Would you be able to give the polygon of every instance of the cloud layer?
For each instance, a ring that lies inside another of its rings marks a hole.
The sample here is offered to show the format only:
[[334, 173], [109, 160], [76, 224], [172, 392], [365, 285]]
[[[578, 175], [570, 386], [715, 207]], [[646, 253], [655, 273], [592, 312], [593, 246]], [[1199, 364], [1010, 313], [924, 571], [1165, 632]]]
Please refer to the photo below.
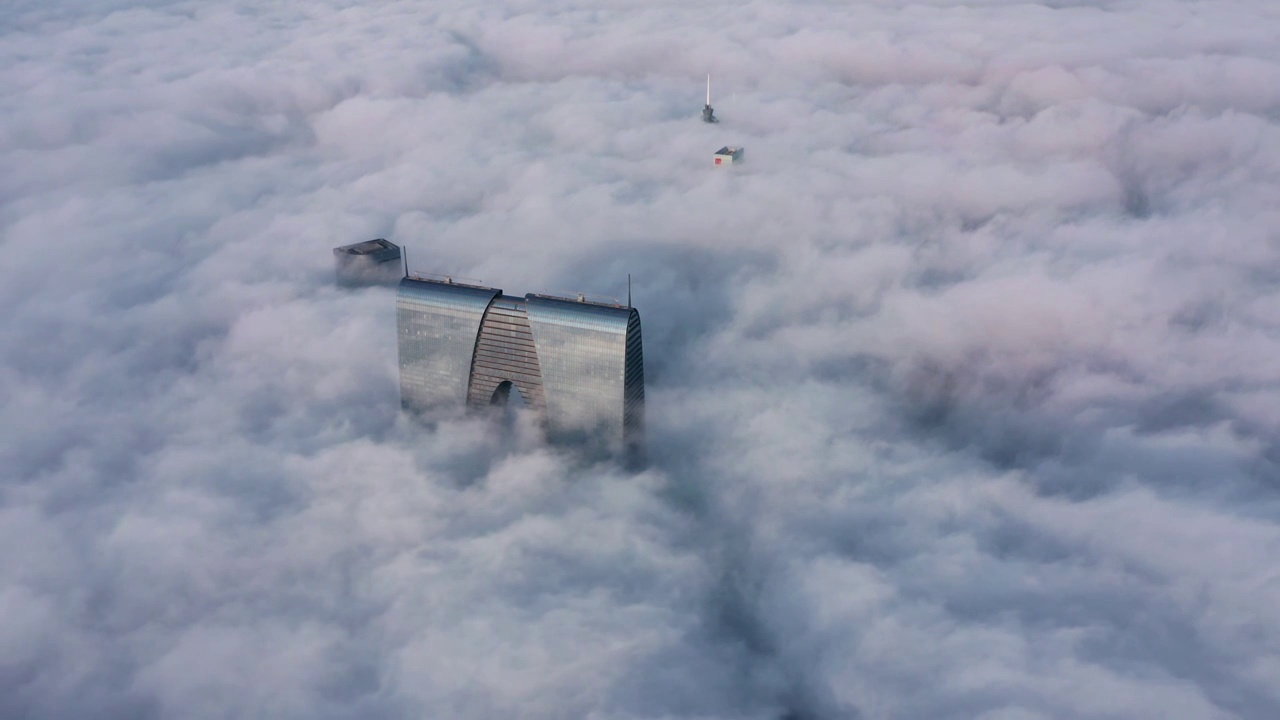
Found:
[[[0, 13], [0, 375], [0, 716], [158, 718], [987, 718], [1267, 718], [1280, 712], [1280, 342], [1280, 17], [1265, 0], [1211, 2], [740, 3], [402, 2], [220, 3], [173, 2], [19, 3]], [[525, 417], [499, 433], [479, 419], [447, 414], [423, 426], [398, 415], [392, 291], [333, 287], [330, 247], [382, 235], [406, 245], [413, 268], [478, 278], [511, 291], [579, 290], [621, 297], [630, 272], [645, 325], [651, 467], [635, 473], [543, 446]], [[713, 73], [720, 126], [698, 123], [704, 73]], [[742, 143], [747, 162], [728, 171], [711, 167], [712, 150]]]

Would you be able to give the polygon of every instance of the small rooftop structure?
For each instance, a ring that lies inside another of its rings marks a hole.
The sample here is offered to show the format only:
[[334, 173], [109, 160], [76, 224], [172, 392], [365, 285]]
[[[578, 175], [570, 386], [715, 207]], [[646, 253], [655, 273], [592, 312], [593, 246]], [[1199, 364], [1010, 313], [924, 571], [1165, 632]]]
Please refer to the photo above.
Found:
[[401, 260], [401, 248], [385, 239], [380, 238], [332, 249], [335, 260], [335, 278], [340, 285], [354, 286], [376, 284], [388, 284], [396, 282], [402, 277]]
[[542, 293], [529, 293], [527, 297], [532, 297], [569, 302], [573, 302], [603, 307], [619, 308], [630, 307], [630, 305], [625, 305], [616, 298], [601, 296], [592, 296], [586, 293], [580, 292], [574, 293], [544, 292]]
[[481, 290], [494, 290], [501, 294], [501, 290], [485, 285], [479, 280], [472, 278], [456, 277], [450, 274], [436, 273], [424, 273], [415, 271], [406, 274], [405, 278], [423, 282], [428, 282]]
[[725, 146], [718, 150], [714, 156], [714, 163], [716, 166], [733, 164], [735, 162], [741, 162], [743, 158], [743, 148], [732, 146]]

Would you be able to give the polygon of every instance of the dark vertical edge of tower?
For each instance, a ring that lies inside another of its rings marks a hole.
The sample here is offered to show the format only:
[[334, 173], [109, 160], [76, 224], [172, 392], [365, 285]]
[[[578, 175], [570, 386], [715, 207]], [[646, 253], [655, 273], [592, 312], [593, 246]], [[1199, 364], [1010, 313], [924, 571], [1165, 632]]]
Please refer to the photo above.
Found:
[[642, 466], [646, 461], [645, 442], [645, 391], [642, 336], [640, 316], [636, 309], [630, 307], [626, 333], [626, 354], [624, 368], [624, 401], [623, 438], [625, 457], [627, 464], [634, 467]]

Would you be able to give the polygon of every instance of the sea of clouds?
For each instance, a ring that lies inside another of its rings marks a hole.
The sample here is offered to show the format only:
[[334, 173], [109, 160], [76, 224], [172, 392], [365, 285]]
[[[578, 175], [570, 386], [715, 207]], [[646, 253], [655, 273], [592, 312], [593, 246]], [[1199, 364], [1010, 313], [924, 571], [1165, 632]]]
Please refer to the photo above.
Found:
[[[1280, 718], [1280, 8], [1270, 0], [983, 0], [956, 2], [351, 1], [9, 0], [0, 7], [0, 718], [589, 718], [1031, 720]], [[514, 294], [560, 289], [624, 296], [629, 272], [644, 324], [650, 466], [638, 472], [543, 445], [525, 416], [501, 430], [462, 414], [417, 424], [399, 413], [393, 290], [335, 288], [330, 248], [375, 236], [405, 245], [413, 269], [476, 278]], [[710, 153], [725, 143], [746, 146], [743, 165], [714, 169]], [[719, 126], [697, 121], [710, 71]]]

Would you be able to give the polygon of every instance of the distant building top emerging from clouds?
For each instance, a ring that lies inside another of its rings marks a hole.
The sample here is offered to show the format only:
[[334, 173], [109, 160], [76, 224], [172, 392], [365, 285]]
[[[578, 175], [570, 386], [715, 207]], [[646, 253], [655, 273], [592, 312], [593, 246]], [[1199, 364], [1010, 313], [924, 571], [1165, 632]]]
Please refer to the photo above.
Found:
[[359, 285], [391, 283], [403, 276], [401, 268], [401, 248], [387, 240], [379, 238], [332, 249], [335, 259], [335, 278], [342, 285]]
[[743, 148], [734, 146], [726, 146], [716, 151], [713, 157], [714, 165], [720, 166], [732, 164], [735, 162], [741, 162], [743, 158]]

